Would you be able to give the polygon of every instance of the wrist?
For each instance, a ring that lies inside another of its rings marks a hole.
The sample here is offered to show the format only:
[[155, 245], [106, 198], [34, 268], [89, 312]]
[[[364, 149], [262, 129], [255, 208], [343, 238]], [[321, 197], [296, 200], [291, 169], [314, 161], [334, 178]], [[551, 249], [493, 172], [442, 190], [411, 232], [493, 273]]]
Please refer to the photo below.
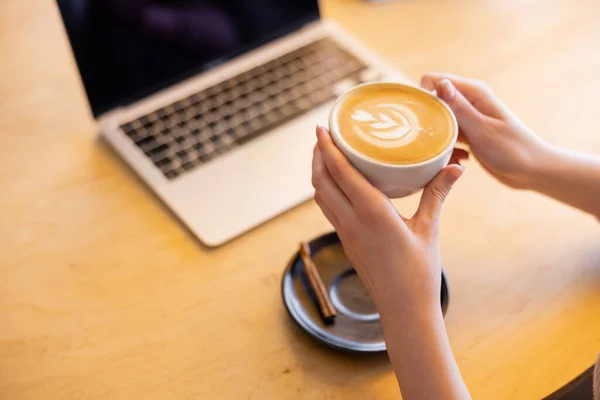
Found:
[[540, 142], [534, 151], [528, 156], [528, 161], [516, 181], [515, 188], [519, 189], [528, 190], [539, 191], [540, 186], [549, 178], [552, 166], [556, 161], [558, 153], [557, 149], [551, 144], [544, 142]]
[[417, 308], [410, 310], [403, 310], [399, 312], [395, 312], [379, 311], [382, 325], [386, 339], [390, 335], [403, 337], [407, 340], [407, 344], [414, 344], [416, 339], [428, 337], [430, 338], [437, 337], [442, 340], [444, 337], [438, 337], [439, 333], [445, 334], [445, 327], [444, 318], [440, 307], [438, 305], [437, 309], [430, 309], [426, 310]]
[[374, 301], [383, 324], [386, 325], [388, 321], [395, 324], [400, 323], [404, 326], [413, 325], [415, 329], [427, 329], [437, 325], [441, 322], [443, 325], [443, 315], [439, 297], [439, 291], [437, 291], [438, 295], [427, 296], [427, 298], [412, 299], [398, 296], [390, 297], [381, 296], [381, 294], [374, 296]]
[[403, 353], [416, 350], [422, 357], [426, 352], [436, 353], [445, 348], [449, 349], [449, 345], [443, 315], [439, 306], [437, 308], [423, 309], [415, 308], [394, 313], [390, 312], [380, 311], [381, 321], [385, 337], [388, 344], [388, 351], [392, 345], [392, 341], [396, 342], [394, 346], [398, 350], [404, 350]]
[[441, 279], [441, 273], [434, 275], [440, 278], [422, 279], [415, 279], [408, 286], [406, 281], [407, 277], [397, 273], [397, 271], [389, 271], [385, 274], [379, 274], [371, 272], [360, 277], [370, 295], [382, 319], [387, 317], [409, 321], [415, 319], [430, 319], [441, 315], [440, 293]]

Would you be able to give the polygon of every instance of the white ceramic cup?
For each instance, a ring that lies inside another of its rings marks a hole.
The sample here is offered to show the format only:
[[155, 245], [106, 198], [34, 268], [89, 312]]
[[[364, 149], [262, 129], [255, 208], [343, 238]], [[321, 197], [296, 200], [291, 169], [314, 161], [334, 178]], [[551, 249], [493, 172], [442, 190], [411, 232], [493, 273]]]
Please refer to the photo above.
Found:
[[[350, 89], [341, 95], [334, 103], [331, 108], [329, 118], [329, 128], [333, 141], [354, 167], [358, 170], [377, 188], [390, 198], [401, 198], [416, 192], [423, 188], [437, 175], [442, 168], [448, 164], [458, 136], [458, 125], [455, 117], [450, 108], [433, 94], [420, 88], [399, 83], [389, 82], [373, 82], [362, 84]], [[403, 165], [389, 164], [375, 160], [359, 153], [348, 145], [341, 136], [336, 122], [339, 109], [344, 100], [352, 95], [354, 91], [365, 86], [382, 86], [388, 87], [392, 84], [402, 89], [421, 93], [434, 99], [447, 109], [452, 117], [453, 125], [453, 136], [448, 146], [438, 155], [421, 163]]]

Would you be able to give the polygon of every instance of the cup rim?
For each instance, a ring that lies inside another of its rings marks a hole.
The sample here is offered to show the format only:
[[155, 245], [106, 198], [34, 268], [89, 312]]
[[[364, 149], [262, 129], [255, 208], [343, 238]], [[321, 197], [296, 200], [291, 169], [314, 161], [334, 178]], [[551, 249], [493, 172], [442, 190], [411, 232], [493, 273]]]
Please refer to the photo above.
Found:
[[[376, 82], [368, 82], [362, 83], [346, 90], [336, 99], [331, 107], [329, 115], [329, 129], [331, 135], [335, 135], [337, 142], [343, 146], [344, 150], [348, 151], [360, 159], [375, 165], [396, 169], [406, 169], [428, 165], [434, 163], [445, 156], [449, 149], [453, 149], [457, 141], [459, 129], [455, 114], [448, 105], [434, 94], [422, 88], [405, 83], [390, 81], [378, 81]], [[452, 139], [446, 148], [435, 156], [427, 160], [418, 163], [410, 164], [393, 164], [380, 161], [364, 155], [352, 148], [333, 127], [334, 116], [341, 101], [353, 91], [366, 86], [373, 86], [388, 85], [390, 84], [399, 86], [423, 93], [430, 97], [442, 105], [450, 114], [453, 122], [454, 130]]]

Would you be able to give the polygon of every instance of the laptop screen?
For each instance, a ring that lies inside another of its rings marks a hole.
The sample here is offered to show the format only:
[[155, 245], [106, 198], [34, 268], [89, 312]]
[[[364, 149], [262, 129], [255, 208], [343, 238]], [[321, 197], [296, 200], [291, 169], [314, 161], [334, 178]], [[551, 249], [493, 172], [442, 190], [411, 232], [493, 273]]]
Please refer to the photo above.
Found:
[[318, 0], [57, 0], [93, 113], [96, 116], [114, 107], [130, 103], [201, 71], [206, 70], [226, 60], [286, 34], [319, 17]]

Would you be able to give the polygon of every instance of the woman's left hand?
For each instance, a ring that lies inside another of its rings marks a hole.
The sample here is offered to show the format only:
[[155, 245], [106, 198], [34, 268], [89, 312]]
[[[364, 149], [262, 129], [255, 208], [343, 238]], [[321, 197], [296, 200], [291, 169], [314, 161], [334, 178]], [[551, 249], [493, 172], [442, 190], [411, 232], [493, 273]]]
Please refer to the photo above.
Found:
[[412, 315], [440, 311], [441, 268], [439, 246], [439, 217], [442, 205], [452, 186], [461, 175], [463, 170], [461, 166], [454, 164], [446, 166], [425, 188], [417, 211], [411, 219], [402, 217], [387, 197], [369, 183], [365, 177], [355, 169], [336, 147], [329, 133], [325, 128], [317, 127], [318, 142], [314, 149], [312, 182], [315, 189], [315, 200], [338, 233], [346, 254], [374, 301], [383, 319], [387, 313], [381, 311], [393, 307], [392, 316], [407, 312]]

